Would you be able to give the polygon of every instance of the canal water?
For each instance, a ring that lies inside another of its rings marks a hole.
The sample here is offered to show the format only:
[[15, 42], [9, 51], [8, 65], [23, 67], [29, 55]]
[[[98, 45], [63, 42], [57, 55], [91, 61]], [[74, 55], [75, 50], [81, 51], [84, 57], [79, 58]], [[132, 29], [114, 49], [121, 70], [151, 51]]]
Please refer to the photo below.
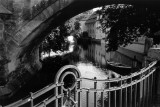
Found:
[[[69, 51], [64, 52], [64, 55], [62, 52], [60, 56], [57, 54], [53, 52], [52, 52], [51, 56], [57, 58], [56, 64], [52, 64], [58, 66], [57, 63], [62, 66], [65, 65], [69, 64], [77, 66], [81, 73], [81, 76], [85, 78], [89, 78], [92, 79], [96, 77], [98, 79], [105, 79], [118, 78], [123, 75], [121, 73], [120, 71], [119, 74], [116, 70], [116, 72], [107, 68], [107, 61], [117, 62], [128, 66], [131, 67], [132, 67], [134, 60], [134, 59], [127, 56], [117, 51], [115, 52], [106, 52], [105, 44], [103, 43], [98, 43], [88, 42], [84, 42], [86, 43], [74, 44], [70, 45]], [[82, 87], [85, 88], [94, 88], [94, 82], [92, 81], [86, 80], [82, 80]], [[82, 98], [81, 96], [82, 107], [86, 107], [86, 91], [82, 91], [81, 94]], [[89, 97], [89, 107], [94, 107], [94, 93], [92, 92], [90, 92]], [[98, 82], [97, 85], [97, 89], [103, 89], [107, 88], [107, 84], [104, 82]], [[101, 93], [97, 93], [97, 101], [98, 107], [101, 107], [100, 103], [101, 101]], [[107, 105], [108, 98], [108, 94], [106, 93], [105, 92], [104, 97], [106, 103]], [[141, 68], [141, 62], [137, 62], [137, 67]], [[128, 75], [132, 72], [128, 72], [128, 74], [126, 75]]]
[[[87, 42], [83, 43], [71, 43], [69, 46], [68, 50], [63, 52], [59, 51], [55, 52], [52, 51], [50, 54], [50, 58], [47, 54], [42, 53], [41, 55], [41, 59], [43, 66], [42, 70], [37, 73], [30, 81], [15, 94], [12, 98], [7, 101], [3, 101], [4, 105], [8, 103], [14, 102], [14, 101], [24, 97], [28, 95], [30, 91], [31, 92], [34, 92], [53, 82], [54, 82], [54, 75], [55, 77], [57, 71], [62, 67], [69, 64], [77, 66], [81, 73], [81, 76], [86, 78], [90, 78], [92, 79], [96, 77], [98, 79], [102, 79], [119, 78], [121, 75], [121, 73], [115, 72], [112, 70], [107, 69], [107, 61], [112, 61], [122, 63], [128, 66], [132, 66], [133, 60], [133, 59], [126, 56], [121, 53], [117, 52], [111, 52], [107, 53], [105, 48], [105, 44], [103, 43], [98, 43]], [[87, 88], [92, 88], [94, 87], [94, 83], [90, 81], [84, 80], [86, 81], [82, 81], [82, 87]], [[105, 89], [107, 86], [107, 84], [103, 82], [99, 82], [97, 86], [98, 89]], [[90, 107], [93, 107], [94, 101], [92, 91], [89, 96], [90, 98]], [[85, 97], [82, 97], [82, 107], [85, 107], [85, 103], [86, 101]], [[98, 93], [97, 98], [99, 102], [100, 100], [100, 93]], [[104, 98], [105, 98], [107, 102], [107, 94], [108, 93], [104, 94]], [[82, 91], [82, 96], [86, 96], [86, 93]], [[141, 63], [139, 63], [139, 66], [141, 66]], [[130, 72], [128, 72], [129, 76]]]

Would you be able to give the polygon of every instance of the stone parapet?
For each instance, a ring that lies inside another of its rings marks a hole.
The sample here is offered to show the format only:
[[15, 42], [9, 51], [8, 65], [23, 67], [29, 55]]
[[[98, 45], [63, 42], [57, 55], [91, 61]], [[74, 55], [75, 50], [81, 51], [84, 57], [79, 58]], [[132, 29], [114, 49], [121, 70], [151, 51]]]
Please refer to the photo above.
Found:
[[147, 59], [152, 60], [160, 60], [160, 48], [150, 48], [147, 55]]

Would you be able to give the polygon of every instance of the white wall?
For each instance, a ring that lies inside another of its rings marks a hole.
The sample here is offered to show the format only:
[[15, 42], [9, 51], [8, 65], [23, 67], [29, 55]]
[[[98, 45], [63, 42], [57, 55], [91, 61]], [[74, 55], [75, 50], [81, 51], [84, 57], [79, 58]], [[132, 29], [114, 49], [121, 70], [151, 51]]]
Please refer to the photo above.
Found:
[[96, 39], [100, 39], [105, 38], [105, 32], [104, 34], [100, 28], [99, 30], [100, 25], [98, 21], [97, 21], [95, 25], [95, 29]]

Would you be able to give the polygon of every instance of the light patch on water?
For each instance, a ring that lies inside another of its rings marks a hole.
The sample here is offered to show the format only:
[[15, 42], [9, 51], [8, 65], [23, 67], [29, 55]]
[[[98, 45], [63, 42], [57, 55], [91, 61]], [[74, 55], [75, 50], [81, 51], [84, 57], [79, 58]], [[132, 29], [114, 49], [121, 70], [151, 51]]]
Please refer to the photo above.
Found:
[[41, 57], [42, 60], [48, 57], [49, 57], [50, 54], [50, 57], [57, 56], [61, 56], [65, 54], [70, 53], [74, 51], [74, 45], [70, 45], [69, 48], [70, 49], [66, 51], [62, 51], [64, 52], [57, 50], [59, 51], [54, 52], [52, 49], [50, 53], [51, 54], [43, 52], [41, 54], [42, 59]]
[[[95, 66], [91, 63], [85, 63], [81, 62], [77, 64], [77, 68], [80, 70], [81, 74], [81, 76], [85, 78], [89, 78], [93, 79], [95, 77], [98, 79], [108, 79], [108, 70], [102, 69]], [[85, 88], [94, 88], [94, 82], [89, 80], [82, 80], [82, 87]], [[91, 91], [89, 95], [89, 103], [90, 101], [89, 105], [91, 105], [88, 107], [94, 107], [94, 93]], [[99, 81], [101, 82], [97, 82], [97, 89], [105, 89], [106, 87], [106, 86], [105, 82]], [[84, 102], [80, 104], [82, 104], [82, 107], [86, 107], [86, 101], [87, 101], [86, 97], [81, 97], [81, 101]], [[86, 91], [82, 90], [81, 94], [83, 95], [81, 96], [86, 96]], [[101, 96], [100, 98], [101, 93], [98, 92], [97, 95], [97, 99], [100, 100]], [[106, 98], [107, 94], [108, 93], [104, 93], [104, 97]]]
[[70, 43], [74, 43], [74, 38], [71, 34], [71, 36], [68, 36], [67, 38]]
[[74, 50], [74, 45], [70, 45], [69, 47], [69, 51], [67, 52], [73, 52]]
[[108, 77], [104, 72], [106, 71], [102, 71], [102, 70], [97, 68], [94, 66], [92, 65], [94, 64], [88, 63], [78, 63], [77, 66], [81, 73], [82, 77], [88, 78], [92, 78], [96, 77], [98, 79], [107, 79]]
[[16, 67], [14, 62], [13, 61], [9, 63], [8, 64], [9, 73], [15, 70]]

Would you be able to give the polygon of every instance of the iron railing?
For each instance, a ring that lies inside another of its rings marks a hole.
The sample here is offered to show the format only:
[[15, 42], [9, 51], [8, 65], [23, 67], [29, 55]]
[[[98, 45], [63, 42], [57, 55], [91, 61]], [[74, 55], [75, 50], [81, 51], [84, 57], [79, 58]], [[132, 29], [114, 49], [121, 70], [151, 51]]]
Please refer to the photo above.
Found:
[[[105, 79], [105, 80], [93, 78], [94, 79], [84, 78], [78, 78], [76, 81], [75, 89], [73, 93], [74, 98], [72, 98], [72, 102], [74, 102], [74, 106], [77, 107], [151, 107], [152, 104], [153, 92], [155, 85], [155, 73], [156, 69], [155, 66], [157, 62], [156, 61], [151, 63], [146, 67], [128, 76], [124, 76], [119, 78], [111, 79]], [[30, 93], [30, 94], [31, 95], [24, 99], [22, 99], [4, 107], [24, 107], [28, 106], [26, 107], [45, 107], [50, 104], [52, 104], [56, 107], [63, 107], [64, 103], [65, 93], [63, 89], [63, 82], [55, 84], [53, 84], [49, 85], [38, 91], [34, 93]], [[84, 80], [91, 81], [93, 84], [93, 88], [90, 88], [82, 87], [82, 83]], [[50, 92], [50, 96], [38, 102], [36, 102], [36, 99], [43, 95], [47, 93], [48, 92]], [[104, 89], [98, 88], [98, 82], [103, 82], [107, 85]], [[84, 100], [81, 99], [86, 99]]]
[[[24, 107], [22, 106], [27, 107], [44, 107], [54, 101], [58, 101], [56, 100], [61, 99], [65, 96], [64, 95], [62, 91], [60, 92], [62, 93], [58, 94], [59, 92], [58, 93], [58, 88], [63, 86], [63, 83], [58, 83], [60, 84], [51, 84], [38, 91], [34, 93], [30, 92], [30, 96], [27, 97], [23, 99], [21, 99], [13, 103], [3, 107], [19, 107], [21, 106]], [[50, 96], [50, 97], [47, 98], [42, 100], [41, 102], [35, 103], [34, 101], [38, 98], [45, 94], [46, 93], [50, 91], [53, 92]], [[57, 102], [56, 105], [58, 104]], [[62, 103], [63, 105], [63, 102]]]
[[[81, 102], [82, 97], [81, 96], [78, 102], [78, 107], [121, 107], [151, 107], [152, 103], [153, 93], [154, 88], [155, 70], [156, 70], [155, 66], [156, 62], [153, 62], [149, 64], [149, 66], [142, 69], [138, 72], [136, 72], [132, 74], [129, 76], [124, 76], [124, 77], [107, 80], [103, 80], [94, 78], [94, 79], [85, 78], [81, 78], [77, 81], [81, 82], [84, 80], [95, 82], [93, 88], [83, 88], [83, 87], [78, 90], [78, 94], [79, 93], [83, 94], [83, 99], [85, 99], [86, 103], [85, 101], [86, 104], [82, 103]], [[105, 83], [107, 87], [104, 89], [98, 89], [97, 87], [97, 83], [99, 82], [103, 82]], [[90, 95], [93, 93], [95, 95]], [[85, 94], [86, 96], [86, 98], [84, 98]], [[106, 97], [103, 96], [107, 95], [106, 96]], [[99, 98], [98, 96], [99, 94]], [[91, 101], [90, 99], [91, 97]]]

